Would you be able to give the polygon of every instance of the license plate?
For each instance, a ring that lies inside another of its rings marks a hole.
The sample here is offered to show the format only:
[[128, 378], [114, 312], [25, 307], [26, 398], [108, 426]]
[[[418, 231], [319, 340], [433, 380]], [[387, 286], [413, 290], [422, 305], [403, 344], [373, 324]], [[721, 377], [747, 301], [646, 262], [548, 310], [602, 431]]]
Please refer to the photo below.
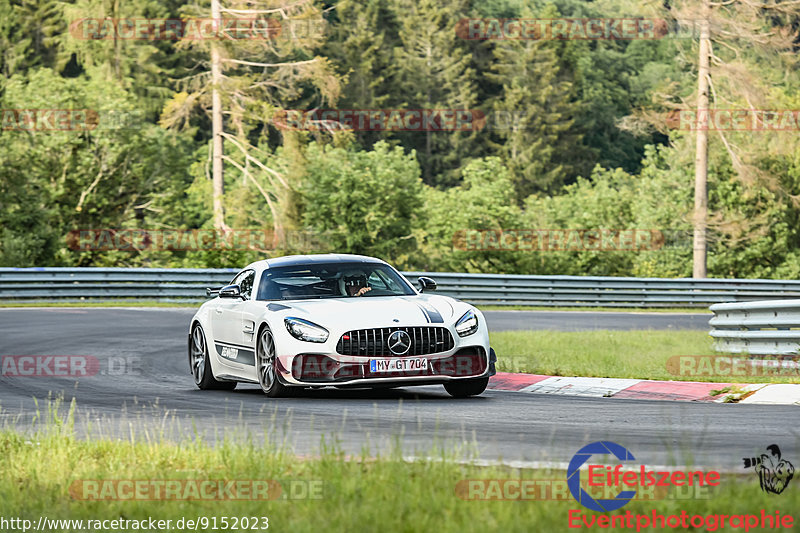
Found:
[[424, 358], [395, 358], [391, 359], [374, 359], [370, 360], [370, 370], [372, 373], [395, 372], [426, 370], [428, 367], [428, 360]]

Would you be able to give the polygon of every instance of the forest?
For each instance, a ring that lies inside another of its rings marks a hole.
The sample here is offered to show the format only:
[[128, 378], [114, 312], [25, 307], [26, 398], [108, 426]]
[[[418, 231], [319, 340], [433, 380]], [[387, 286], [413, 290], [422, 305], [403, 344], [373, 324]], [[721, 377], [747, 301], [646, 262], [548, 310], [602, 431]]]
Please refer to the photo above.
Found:
[[[691, 277], [698, 135], [707, 135], [708, 277], [800, 278], [800, 82], [797, 59], [800, 7], [780, 0], [685, 1], [579, 0], [219, 0], [169, 0], [6, 0], [0, 6], [0, 266], [238, 267], [255, 259], [294, 253], [332, 252], [376, 255], [405, 270], [503, 273], [667, 277]], [[698, 20], [710, 30], [708, 109], [698, 105]], [[214, 136], [214, 105], [221, 110], [220, 134]], [[247, 245], [231, 245], [230, 233], [247, 237]], [[213, 157], [215, 141], [221, 143], [221, 157]], [[220, 190], [212, 178], [220, 164]], [[175, 235], [191, 236], [185, 247]], [[702, 113], [709, 126], [697, 128]]]

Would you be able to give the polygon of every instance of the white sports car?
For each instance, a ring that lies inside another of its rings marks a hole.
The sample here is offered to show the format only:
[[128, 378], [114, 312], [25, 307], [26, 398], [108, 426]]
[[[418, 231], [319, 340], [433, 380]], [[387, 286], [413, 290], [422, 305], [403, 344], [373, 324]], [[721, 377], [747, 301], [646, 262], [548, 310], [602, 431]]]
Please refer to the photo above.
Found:
[[270, 398], [287, 395], [301, 387], [389, 387], [442, 384], [451, 396], [462, 397], [482, 394], [495, 370], [495, 355], [489, 344], [488, 328], [482, 313], [471, 305], [449, 297], [428, 294], [437, 287], [432, 279], [420, 276], [418, 291], [397, 270], [379, 259], [355, 255], [323, 254], [281, 257], [252, 263], [235, 276], [230, 285], [206, 292], [217, 297], [204, 303], [191, 320], [188, 339], [189, 361], [194, 380], [200, 389], [233, 389], [237, 382], [257, 383]]

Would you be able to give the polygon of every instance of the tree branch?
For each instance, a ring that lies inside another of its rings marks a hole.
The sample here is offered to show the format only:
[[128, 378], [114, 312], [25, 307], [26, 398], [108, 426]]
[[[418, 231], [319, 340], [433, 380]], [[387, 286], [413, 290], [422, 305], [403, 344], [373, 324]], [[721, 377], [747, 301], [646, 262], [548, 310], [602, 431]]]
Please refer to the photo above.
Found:
[[274, 67], [293, 66], [313, 63], [317, 61], [316, 57], [315, 59], [296, 62], [276, 63], [264, 63], [247, 61], [232, 59], [223, 59], [224, 62], [232, 63], [237, 64], [249, 66], [270, 68]]
[[269, 195], [250, 173], [247, 169], [228, 156], [223, 155], [223, 159], [230, 163], [242, 172], [246, 179], [249, 179], [257, 188], [264, 198], [269, 208], [272, 215], [273, 225], [273, 229], [276, 235], [282, 235], [282, 226], [276, 209]]
[[243, 145], [236, 140], [232, 135], [223, 132], [222, 136], [232, 142], [242, 152], [244, 156], [250, 160], [260, 168], [273, 175], [279, 180], [284, 187], [289, 188], [288, 183], [284, 180], [282, 175], [273, 169], [268, 167], [255, 158], [250, 155]]

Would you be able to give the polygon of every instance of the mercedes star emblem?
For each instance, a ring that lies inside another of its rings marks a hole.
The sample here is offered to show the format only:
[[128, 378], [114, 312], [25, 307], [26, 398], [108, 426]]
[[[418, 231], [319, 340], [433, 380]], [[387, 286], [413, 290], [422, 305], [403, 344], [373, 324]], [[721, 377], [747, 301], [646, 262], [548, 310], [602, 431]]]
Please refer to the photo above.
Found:
[[411, 344], [411, 339], [408, 333], [402, 330], [397, 330], [390, 334], [388, 341], [389, 349], [394, 355], [403, 355], [409, 351]]

